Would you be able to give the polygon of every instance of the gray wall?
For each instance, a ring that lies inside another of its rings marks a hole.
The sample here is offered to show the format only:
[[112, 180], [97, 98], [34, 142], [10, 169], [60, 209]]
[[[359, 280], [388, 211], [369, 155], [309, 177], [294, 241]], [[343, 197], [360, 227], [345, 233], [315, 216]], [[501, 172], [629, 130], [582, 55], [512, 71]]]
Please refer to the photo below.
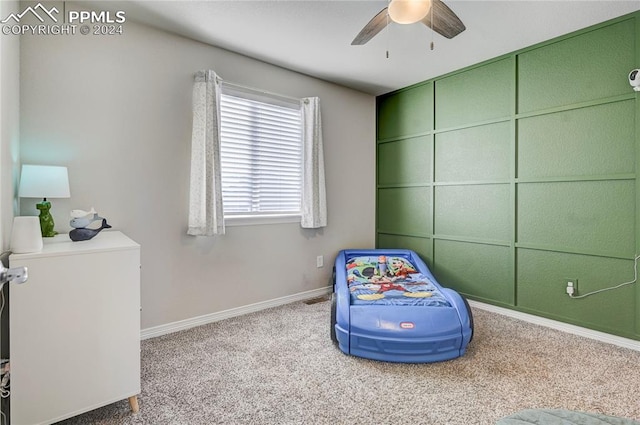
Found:
[[[19, 168], [19, 68], [20, 36], [2, 35], [0, 39], [0, 248], [5, 249], [9, 248], [10, 231], [16, 205], [14, 194], [14, 186]], [[0, 1], [0, 17], [4, 18], [13, 12], [18, 12], [18, 1]]]
[[[95, 207], [117, 230], [121, 230], [142, 245], [142, 329], [316, 289], [327, 285], [333, 259], [338, 250], [350, 247], [374, 247], [375, 173], [375, 97], [293, 72], [214, 47], [127, 21], [123, 36], [23, 36], [21, 43], [21, 163], [68, 165], [72, 199], [51, 200], [58, 231], [68, 231], [69, 209]], [[195, 70], [211, 68], [228, 81], [296, 97], [317, 96], [321, 98], [327, 179], [328, 227], [318, 231], [301, 229], [299, 224], [259, 225], [227, 228], [227, 234], [213, 239], [186, 236], [190, 151], [192, 78]], [[21, 215], [35, 215], [35, 199], [21, 200]], [[325, 268], [316, 268], [316, 255], [325, 255]]]

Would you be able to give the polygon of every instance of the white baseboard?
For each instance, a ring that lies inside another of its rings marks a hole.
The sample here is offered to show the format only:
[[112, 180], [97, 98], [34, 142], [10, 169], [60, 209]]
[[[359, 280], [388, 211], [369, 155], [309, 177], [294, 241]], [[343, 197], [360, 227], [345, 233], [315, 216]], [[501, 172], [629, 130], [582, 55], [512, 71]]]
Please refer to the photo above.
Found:
[[640, 341], [625, 338], [589, 329], [574, 325], [521, 312], [480, 302], [469, 300], [469, 304], [473, 307], [492, 312], [535, 324], [588, 338], [633, 350], [640, 351]]
[[331, 293], [332, 287], [328, 286], [266, 301], [256, 303], [226, 310], [166, 324], [140, 330], [142, 340], [188, 329], [194, 327], [262, 310], [299, 301], [315, 298]]
[[[332, 286], [325, 287], [248, 305], [170, 323], [141, 330], [141, 340], [160, 336], [202, 325], [278, 306], [323, 296], [332, 292]], [[503, 315], [538, 325], [543, 326], [633, 350], [640, 351], [640, 341], [625, 338], [541, 317], [476, 301], [469, 300], [469, 304], [473, 307]]]

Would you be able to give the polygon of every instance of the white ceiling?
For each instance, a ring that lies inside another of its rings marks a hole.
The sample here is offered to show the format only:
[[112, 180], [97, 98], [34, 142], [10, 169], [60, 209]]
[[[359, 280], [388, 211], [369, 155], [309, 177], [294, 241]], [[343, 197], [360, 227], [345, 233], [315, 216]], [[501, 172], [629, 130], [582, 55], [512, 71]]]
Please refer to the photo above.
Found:
[[[296, 71], [376, 95], [404, 87], [616, 17], [640, 10], [640, 0], [580, 1], [576, 0], [548, 1], [526, 1], [444, 0], [466, 25], [467, 30], [449, 41], [420, 23], [409, 25], [392, 24], [364, 46], [350, 46], [351, 41], [368, 21], [388, 4], [386, 0], [257, 0], [163, 1], [135, 0], [124, 2], [112, 2], [111, 7], [119, 7], [127, 12], [127, 18], [138, 21]], [[431, 51], [428, 44], [435, 42], [435, 49]]]

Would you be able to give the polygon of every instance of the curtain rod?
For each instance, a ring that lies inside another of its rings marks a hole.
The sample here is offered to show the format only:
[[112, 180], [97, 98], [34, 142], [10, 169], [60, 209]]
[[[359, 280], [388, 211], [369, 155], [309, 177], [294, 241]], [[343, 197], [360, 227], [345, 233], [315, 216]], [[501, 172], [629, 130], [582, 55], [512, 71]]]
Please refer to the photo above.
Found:
[[211, 74], [216, 75], [216, 79], [218, 83], [237, 88], [252, 91], [270, 96], [277, 97], [291, 101], [298, 102], [303, 102], [308, 105], [308, 99], [302, 99], [275, 93], [260, 89], [236, 83], [229, 82], [223, 79], [212, 71], [198, 71], [196, 74], [196, 78], [204, 78], [204, 81], [208, 81]]
[[308, 103], [308, 100], [306, 99], [297, 98], [280, 94], [275, 93], [260, 89], [243, 85], [236, 83], [232, 83], [222, 79], [218, 76], [217, 78], [219, 83], [229, 86], [241, 89], [249, 90], [270, 96], [278, 97], [289, 100], [297, 102], [303, 102]]

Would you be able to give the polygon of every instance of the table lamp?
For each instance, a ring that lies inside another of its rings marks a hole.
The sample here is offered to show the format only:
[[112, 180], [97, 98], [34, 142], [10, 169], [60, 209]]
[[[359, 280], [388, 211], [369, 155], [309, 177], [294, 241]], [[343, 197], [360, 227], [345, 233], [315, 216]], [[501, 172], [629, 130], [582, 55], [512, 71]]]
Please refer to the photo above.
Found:
[[22, 167], [19, 191], [19, 197], [26, 198], [44, 198], [41, 202], [37, 203], [36, 207], [40, 212], [39, 216], [41, 232], [43, 237], [54, 237], [57, 233], [54, 229], [54, 220], [50, 213], [51, 204], [46, 198], [69, 198], [70, 196], [67, 167], [57, 166], [29, 165], [23, 165]]

